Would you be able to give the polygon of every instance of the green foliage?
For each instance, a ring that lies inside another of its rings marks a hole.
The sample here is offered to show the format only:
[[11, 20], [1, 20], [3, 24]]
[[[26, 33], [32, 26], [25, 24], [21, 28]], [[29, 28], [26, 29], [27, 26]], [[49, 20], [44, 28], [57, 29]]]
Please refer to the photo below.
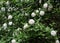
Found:
[[[60, 3], [55, 1], [56, 0], [47, 0], [49, 1], [45, 0], [41, 0], [43, 1], [41, 3], [37, 3], [40, 1], [38, 0], [9, 0], [10, 3], [9, 5], [6, 5], [6, 3], [8, 0], [0, 0], [0, 43], [11, 43], [12, 38], [13, 39], [16, 39], [17, 43], [55, 43], [56, 38], [57, 39], [60, 39]], [[28, 28], [24, 29], [23, 28], [24, 24], [28, 23], [29, 20], [30, 19], [34, 19], [35, 20], [35, 24], [32, 25], [28, 24], [30, 26]], [[48, 8], [46, 9], [43, 8], [43, 4], [47, 2], [49, 4], [47, 5], [51, 5], [54, 7], [50, 10], [52, 11], [48, 11]], [[57, 31], [57, 35], [55, 36], [51, 36], [51, 32], [52, 30], [56, 30]], [[44, 16], [40, 16], [39, 12], [42, 10], [45, 11], [45, 15]], [[6, 29], [5, 29], [2, 27], [4, 23], [7, 23], [7, 25], [8, 25]], [[8, 15], [12, 15], [14, 17], [12, 19], [8, 20]], [[34, 12], [36, 15], [36, 17], [31, 17], [31, 13]], [[13, 25], [9, 26], [8, 24], [9, 21], [12, 21], [13, 23]], [[5, 8], [5, 11], [1, 11], [2, 6], [3, 7]], [[7, 10], [11, 7], [13, 9], [10, 9], [10, 11]], [[39, 11], [37, 14], [36, 10], [40, 10]], [[27, 12], [28, 16], [25, 15]]]

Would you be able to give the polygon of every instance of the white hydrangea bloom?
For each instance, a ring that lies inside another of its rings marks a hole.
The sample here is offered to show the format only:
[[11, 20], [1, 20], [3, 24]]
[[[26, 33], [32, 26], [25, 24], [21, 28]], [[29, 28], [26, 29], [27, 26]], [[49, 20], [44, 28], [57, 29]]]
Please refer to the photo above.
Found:
[[12, 38], [11, 43], [16, 43], [16, 41], [17, 40], [13, 39]]
[[46, 13], [44, 11], [40, 11], [40, 15], [42, 16]]
[[34, 12], [30, 15], [33, 17], [37, 16], [36, 15]]
[[39, 0], [39, 3], [43, 2], [41, 1], [43, 0]]
[[41, 8], [38, 9], [41, 10]]
[[8, 9], [8, 13], [9, 12], [13, 10], [13, 7], [9, 7]]
[[8, 25], [12, 25], [13, 23], [14, 22], [9, 22]]
[[50, 5], [47, 7], [52, 8], [53, 8], [53, 5]]
[[36, 10], [36, 13], [40, 12], [38, 11], [40, 10]]
[[32, 25], [33, 24], [36, 22], [32, 19], [31, 19], [27, 22]]
[[22, 3], [24, 0], [21, 0]]
[[47, 8], [48, 7], [48, 3], [44, 3], [43, 6], [43, 8]]
[[18, 26], [17, 31], [21, 30], [23, 29], [19, 27]]
[[7, 23], [4, 23], [3, 25], [4, 27], [7, 26]]
[[25, 29], [29, 27], [30, 26], [26, 23], [23, 27]]
[[57, 39], [55, 43], [59, 43], [59, 39], [58, 41]]
[[8, 19], [12, 19], [13, 18], [12, 15], [8, 15]]
[[8, 1], [7, 0], [6, 5], [9, 5], [11, 3]]
[[1, 7], [1, 11], [5, 11], [5, 7]]
[[7, 23], [4, 23], [3, 26], [4, 29], [8, 28], [7, 27]]
[[26, 14], [25, 12], [25, 16], [28, 16], [27, 12]]
[[53, 7], [54, 6], [50, 5], [48, 7], [48, 11], [51, 11]]
[[53, 30], [52, 29], [51, 34], [52, 36], [56, 36], [56, 34], [57, 32]]
[[30, 0], [24, 0], [28, 2]]

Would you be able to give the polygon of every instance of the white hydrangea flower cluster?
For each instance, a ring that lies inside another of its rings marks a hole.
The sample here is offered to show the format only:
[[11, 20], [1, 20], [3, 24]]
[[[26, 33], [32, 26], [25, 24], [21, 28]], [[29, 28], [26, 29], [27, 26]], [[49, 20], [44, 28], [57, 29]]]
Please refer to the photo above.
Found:
[[13, 18], [12, 15], [8, 15], [8, 19], [12, 19]]
[[16, 41], [17, 40], [13, 39], [12, 38], [11, 43], [16, 43]]
[[48, 3], [44, 3], [43, 8], [47, 8], [48, 7]]
[[30, 15], [33, 17], [37, 16], [36, 15], [34, 12]]
[[1, 11], [5, 11], [6, 10], [5, 7], [1, 7]]
[[29, 19], [28, 23], [32, 25], [35, 23], [35, 20], [31, 19]]
[[59, 40], [55, 40], [57, 41], [54, 43], [60, 43]]
[[52, 36], [56, 36], [57, 32], [53, 30], [52, 29], [51, 34]]
[[[54, 6], [47, 4], [49, 3], [44, 3], [43, 6], [44, 9], [47, 9], [48, 7], [48, 11], [51, 11], [53, 7]], [[40, 13], [41, 16], [44, 16], [45, 15], [45, 11], [43, 10], [41, 10]], [[41, 1], [42, 0], [40, 0], [40, 1]]]
[[14, 23], [10, 22], [9, 21], [8, 25], [12, 25]]
[[[8, 28], [7, 27], [7, 23], [4, 23], [3, 26], [4, 29]], [[13, 18], [12, 15], [8, 15], [8, 20], [12, 19]], [[14, 23], [11, 21], [9, 21], [8, 25], [12, 25]]]
[[[57, 31], [52, 30], [51, 33], [52, 36], [56, 36], [57, 35]], [[59, 43], [59, 40], [56, 40], [55, 43]]]
[[29, 27], [30, 26], [26, 23], [23, 27], [25, 29]]
[[40, 15], [43, 16], [44, 16], [45, 12], [46, 11], [40, 11]]
[[3, 26], [4, 29], [8, 28], [7, 27], [7, 23], [4, 23]]
[[5, 4], [9, 6], [10, 2], [8, 0]]

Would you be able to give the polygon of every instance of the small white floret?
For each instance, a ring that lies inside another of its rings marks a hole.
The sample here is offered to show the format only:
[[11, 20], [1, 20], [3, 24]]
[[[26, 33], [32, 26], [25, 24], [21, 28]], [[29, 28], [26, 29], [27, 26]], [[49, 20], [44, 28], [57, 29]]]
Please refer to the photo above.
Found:
[[27, 22], [32, 25], [33, 24], [36, 22], [32, 19], [31, 19]]

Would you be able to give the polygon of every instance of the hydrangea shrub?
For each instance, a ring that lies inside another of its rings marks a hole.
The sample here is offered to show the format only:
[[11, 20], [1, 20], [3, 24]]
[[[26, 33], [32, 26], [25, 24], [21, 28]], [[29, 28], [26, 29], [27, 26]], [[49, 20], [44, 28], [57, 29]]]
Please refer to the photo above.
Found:
[[0, 0], [0, 43], [60, 43], [60, 1], [58, 0]]

